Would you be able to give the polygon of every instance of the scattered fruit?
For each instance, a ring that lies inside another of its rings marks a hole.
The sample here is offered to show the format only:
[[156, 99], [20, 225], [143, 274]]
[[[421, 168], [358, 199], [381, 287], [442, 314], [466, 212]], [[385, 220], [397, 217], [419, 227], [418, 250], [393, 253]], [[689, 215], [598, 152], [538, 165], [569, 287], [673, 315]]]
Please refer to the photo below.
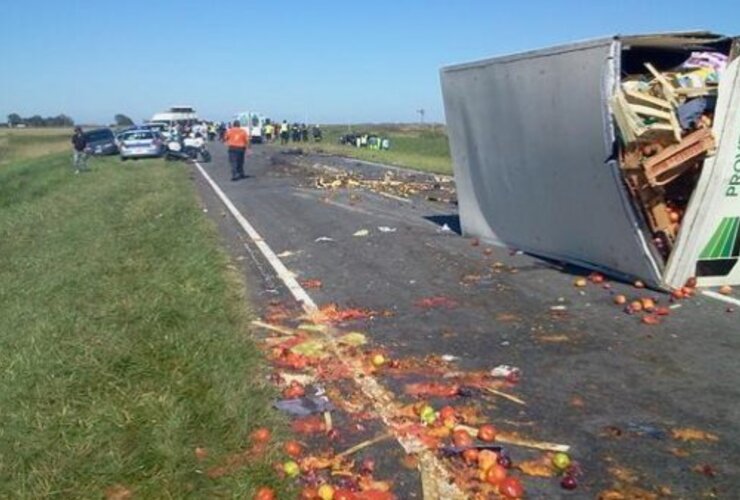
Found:
[[473, 464], [478, 462], [479, 455], [479, 451], [475, 448], [469, 448], [464, 450], [462, 454], [463, 460], [468, 464]]
[[489, 424], [483, 424], [478, 430], [477, 437], [481, 440], [485, 442], [491, 442], [495, 441], [496, 436], [497, 432], [494, 426]]
[[336, 489], [332, 498], [334, 500], [355, 500], [357, 497], [353, 491], [346, 489]]
[[485, 480], [490, 484], [494, 485], [498, 485], [508, 476], [508, 472], [505, 468], [497, 464], [493, 464], [486, 472]]
[[386, 359], [384, 355], [380, 353], [376, 353], [378, 354], [373, 355], [372, 360], [371, 358], [372, 363], [375, 367], [379, 367], [385, 364], [386, 363]]
[[318, 496], [323, 500], [332, 500], [335, 492], [334, 487], [328, 484], [324, 484], [319, 487], [318, 492]]
[[614, 297], [614, 303], [618, 305], [622, 305], [626, 304], [627, 300], [626, 296], [619, 294]]
[[587, 280], [584, 278], [578, 278], [574, 280], [574, 286], [579, 288], [584, 287], [587, 285]]
[[595, 272], [589, 276], [590, 281], [595, 284], [600, 284], [604, 282], [605, 280], [604, 276], [601, 273]]
[[288, 441], [284, 443], [283, 448], [286, 454], [292, 458], [296, 458], [300, 456], [303, 452], [303, 448], [301, 444], [296, 441]]
[[656, 307], [654, 311], [655, 314], [659, 316], [666, 316], [670, 314], [670, 309], [667, 307]]
[[283, 390], [282, 394], [285, 399], [296, 399], [305, 396], [305, 389], [300, 383], [293, 381], [290, 385]]
[[571, 464], [571, 460], [568, 454], [561, 452], [559, 452], [554, 454], [552, 458], [552, 463], [554, 467], [560, 470], [564, 470], [568, 468]]
[[262, 487], [256, 492], [254, 499], [257, 500], [274, 500], [276, 497], [274, 490], [268, 487]]
[[660, 318], [654, 315], [646, 315], [641, 320], [643, 324], [650, 325], [657, 325], [661, 323], [661, 322]]
[[456, 447], [463, 448], [467, 448], [473, 446], [473, 439], [467, 431], [460, 429], [453, 431], [452, 440]]
[[696, 277], [691, 277], [686, 281], [685, 286], [685, 287], [690, 288], [695, 288], [697, 285], [697, 281]]
[[450, 406], [445, 406], [440, 410], [439, 415], [442, 420], [446, 420], [452, 418], [453, 420], [456, 416], [456, 412], [454, 408]]
[[420, 412], [420, 418], [423, 423], [430, 425], [436, 421], [437, 417], [436, 411], [430, 405], [425, 405]]
[[288, 477], [292, 478], [298, 476], [300, 473], [300, 469], [298, 464], [294, 461], [290, 460], [283, 464], [283, 470]]
[[727, 295], [731, 295], [733, 290], [732, 291], [732, 287], [728, 285], [723, 285], [725, 286], [720, 287], [719, 292], [720, 294]]
[[577, 481], [574, 476], [570, 475], [565, 475], [567, 476], [564, 476], [560, 483], [562, 488], [568, 490], [572, 490], [576, 489], [578, 484]]
[[500, 494], [507, 498], [515, 499], [523, 497], [524, 493], [524, 489], [519, 479], [515, 477], [507, 477], [502, 480], [498, 487]]
[[642, 302], [640, 301], [634, 301], [630, 303], [629, 308], [632, 312], [638, 312], [642, 311], [643, 307]]
[[252, 439], [255, 443], [264, 444], [270, 441], [271, 437], [271, 431], [264, 427], [255, 430], [252, 434]]
[[497, 463], [498, 454], [490, 450], [480, 450], [478, 456], [478, 463], [479, 469], [483, 471], [487, 471], [491, 467]]
[[650, 312], [651, 311], [655, 309], [655, 303], [653, 299], [648, 297], [647, 297], [640, 299], [642, 306], [643, 310]]
[[641, 288], [639, 289], [645, 288], [645, 284], [640, 280], [636, 280], [634, 283], [634, 287], [637, 288]]

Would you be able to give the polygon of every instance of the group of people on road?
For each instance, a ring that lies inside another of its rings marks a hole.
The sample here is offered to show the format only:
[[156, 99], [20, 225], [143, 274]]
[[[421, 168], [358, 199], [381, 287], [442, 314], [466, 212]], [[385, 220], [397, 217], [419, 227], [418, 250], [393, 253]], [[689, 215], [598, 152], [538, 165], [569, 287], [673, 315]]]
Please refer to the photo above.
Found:
[[285, 145], [292, 141], [293, 143], [304, 142], [309, 142], [309, 134], [315, 142], [320, 142], [323, 137], [322, 131], [318, 123], [310, 128], [304, 123], [301, 124], [297, 123], [290, 124], [284, 120], [279, 127], [279, 136], [281, 144]]
[[222, 140], [227, 128], [226, 122], [204, 121], [201, 122], [194, 122], [172, 123], [167, 132], [168, 137], [201, 137], [211, 142], [217, 139]]

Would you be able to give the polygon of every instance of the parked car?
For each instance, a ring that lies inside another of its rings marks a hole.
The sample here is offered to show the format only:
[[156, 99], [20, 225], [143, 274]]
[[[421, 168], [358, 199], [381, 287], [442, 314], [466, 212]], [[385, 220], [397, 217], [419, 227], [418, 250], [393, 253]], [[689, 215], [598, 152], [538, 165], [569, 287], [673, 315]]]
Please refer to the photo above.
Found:
[[122, 161], [133, 158], [158, 157], [162, 155], [166, 150], [163, 139], [160, 134], [152, 130], [146, 129], [138, 129], [122, 133], [118, 138], [119, 142], [120, 156]]
[[113, 155], [118, 153], [118, 148], [115, 141], [115, 137], [112, 131], [108, 128], [102, 128], [84, 132], [87, 142], [86, 150], [89, 154], [98, 155]]

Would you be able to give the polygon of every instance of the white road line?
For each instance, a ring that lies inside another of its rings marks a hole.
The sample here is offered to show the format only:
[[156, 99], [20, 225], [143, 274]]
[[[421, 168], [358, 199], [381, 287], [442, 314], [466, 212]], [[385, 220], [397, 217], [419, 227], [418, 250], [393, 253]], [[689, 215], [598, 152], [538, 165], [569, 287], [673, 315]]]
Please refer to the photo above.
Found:
[[299, 284], [292, 273], [288, 270], [279, 258], [254, 228], [239, 211], [225, 194], [199, 163], [195, 162], [196, 166], [202, 175], [210, 185], [214, 191], [255, 244], [263, 255], [274, 269], [279, 278], [283, 281], [293, 296], [302, 306], [305, 311], [310, 313], [318, 310], [318, 306], [303, 288]]
[[704, 295], [708, 297], [734, 305], [740, 307], [740, 299], [738, 299], [720, 294], [720, 293], [709, 290], [700, 292]]

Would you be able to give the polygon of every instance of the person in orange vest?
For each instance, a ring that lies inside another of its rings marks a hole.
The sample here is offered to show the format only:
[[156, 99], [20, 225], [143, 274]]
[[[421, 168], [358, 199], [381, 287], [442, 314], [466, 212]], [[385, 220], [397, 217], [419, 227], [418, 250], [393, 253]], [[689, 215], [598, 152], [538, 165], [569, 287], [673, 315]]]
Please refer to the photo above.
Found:
[[226, 132], [224, 139], [228, 147], [229, 160], [231, 167], [231, 181], [236, 181], [245, 178], [244, 169], [244, 163], [246, 151], [249, 147], [249, 136], [246, 130], [241, 127], [240, 123], [237, 119]]

